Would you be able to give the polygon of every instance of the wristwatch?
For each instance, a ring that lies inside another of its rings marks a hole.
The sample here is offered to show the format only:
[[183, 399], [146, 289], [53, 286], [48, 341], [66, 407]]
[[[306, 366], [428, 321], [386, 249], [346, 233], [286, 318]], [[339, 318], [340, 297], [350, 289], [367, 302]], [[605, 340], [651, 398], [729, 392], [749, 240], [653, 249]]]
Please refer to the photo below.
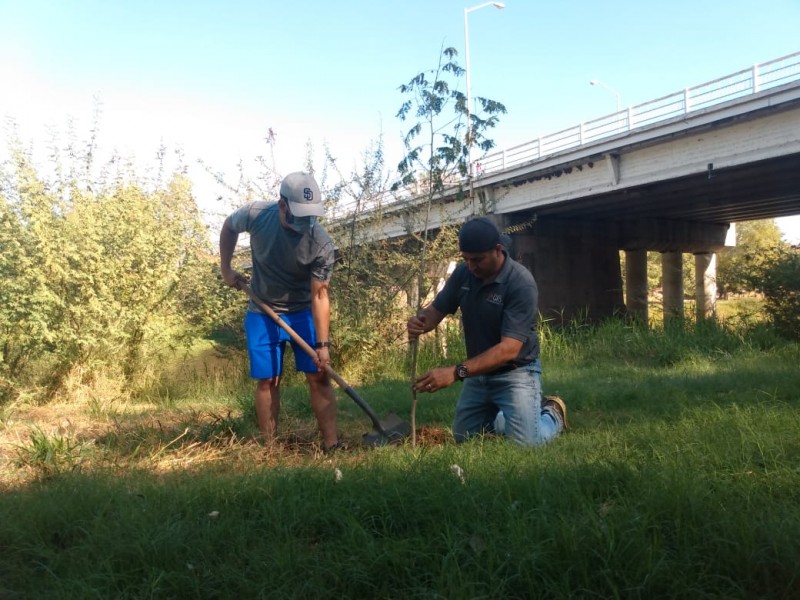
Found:
[[457, 380], [462, 381], [469, 376], [469, 371], [467, 367], [462, 363], [456, 365], [454, 373]]

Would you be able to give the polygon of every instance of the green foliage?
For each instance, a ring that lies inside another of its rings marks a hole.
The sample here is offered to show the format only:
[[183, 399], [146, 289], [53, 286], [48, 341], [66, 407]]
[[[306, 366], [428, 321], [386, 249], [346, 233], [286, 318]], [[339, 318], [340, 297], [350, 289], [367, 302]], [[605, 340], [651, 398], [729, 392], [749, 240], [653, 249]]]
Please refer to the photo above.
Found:
[[[389, 196], [381, 142], [366, 153], [362, 169], [342, 179], [342, 183], [326, 197], [341, 199], [349, 198], [353, 207], [347, 218], [330, 231], [336, 242], [339, 253], [332, 283], [333, 343], [337, 362], [346, 367], [350, 374], [362, 378], [374, 378], [387, 372], [383, 359], [387, 348], [406, 346], [405, 324], [411, 311], [416, 307], [418, 294], [427, 299], [444, 274], [434, 268], [419, 279], [419, 272], [422, 238], [418, 233], [399, 240], [371, 240], [367, 238], [367, 226], [380, 228], [384, 218], [383, 200]], [[455, 256], [454, 233], [453, 228], [446, 228], [428, 243], [433, 252], [445, 259]]]
[[763, 292], [765, 299], [765, 310], [776, 330], [782, 334], [792, 339], [800, 340], [800, 251], [795, 249], [783, 252], [763, 269], [759, 280], [755, 282], [759, 290]]
[[[164, 404], [139, 407], [150, 416], [98, 435], [90, 452], [59, 436], [38, 436], [29, 460], [9, 465], [30, 473], [32, 481], [6, 487], [0, 497], [0, 596], [4, 598], [76, 597], [487, 598], [589, 597], [604, 598], [795, 598], [800, 554], [798, 365], [799, 345], [777, 337], [767, 350], [753, 343], [752, 330], [708, 326], [654, 331], [617, 321], [556, 331], [564, 353], [545, 338], [544, 386], [567, 399], [573, 431], [544, 446], [529, 450], [489, 436], [456, 446], [449, 437], [458, 385], [420, 401], [420, 424], [443, 433], [438, 441], [370, 449], [358, 448], [329, 457], [299, 442], [314, 423], [309, 410], [278, 446], [264, 447], [252, 441], [242, 405], [217, 395], [216, 382], [201, 396], [217, 403], [204, 418], [193, 411], [179, 419]], [[360, 391], [380, 414], [404, 405], [408, 384], [401, 375]], [[341, 426], [349, 440], [359, 440], [366, 424], [363, 413], [340, 401]], [[288, 395], [307, 408], [303, 385]], [[423, 349], [420, 361], [441, 360]], [[194, 395], [180, 402], [196, 406]]]
[[756, 290], [765, 272], [786, 248], [786, 243], [782, 240], [780, 231], [774, 219], [741, 222], [736, 224], [736, 247], [723, 249], [718, 255], [717, 274], [717, 284], [720, 295], [724, 297], [730, 293], [741, 293]]
[[48, 435], [39, 428], [34, 428], [30, 433], [28, 443], [17, 445], [18, 462], [20, 466], [31, 467], [42, 476], [46, 477], [73, 470], [78, 468], [84, 455], [91, 445], [80, 441], [67, 434], [60, 434]]
[[797, 250], [793, 250], [782, 240], [781, 233], [774, 219], [737, 223], [737, 247], [720, 252], [718, 263], [718, 284], [722, 293], [756, 291], [764, 294], [764, 309], [774, 328], [782, 334], [795, 339], [800, 338], [800, 260]]
[[[446, 48], [441, 52], [437, 66], [433, 69], [419, 73], [398, 89], [409, 98], [402, 103], [396, 116], [402, 121], [413, 121], [404, 138], [406, 153], [398, 166], [400, 180], [392, 186], [392, 190], [404, 190], [414, 195], [421, 195], [427, 200], [424, 210], [418, 212], [416, 220], [409, 214], [406, 227], [408, 238], [405, 250], [414, 256], [417, 267], [415, 280], [408, 279], [401, 284], [409, 293], [409, 304], [415, 311], [430, 301], [429, 292], [435, 292], [434, 284], [447, 274], [436, 272], [445, 264], [456, 257], [455, 229], [440, 224], [436, 235], [431, 234], [431, 210], [434, 199], [449, 185], [460, 185], [470, 173], [470, 149], [475, 146], [485, 153], [494, 146], [494, 142], [485, 136], [487, 130], [495, 126], [501, 114], [506, 112], [505, 107], [498, 102], [478, 97], [482, 111], [472, 111], [466, 95], [457, 89], [457, 80], [466, 73], [456, 62], [457, 51], [453, 48]], [[411, 377], [416, 375], [419, 344], [415, 341], [411, 346]], [[436, 256], [437, 267], [428, 267], [428, 256]], [[412, 410], [412, 424], [416, 407], [415, 401]]]
[[[401, 178], [393, 189], [422, 185], [430, 195], [440, 192], [446, 184], [467, 176], [469, 172], [469, 147], [473, 145], [485, 153], [494, 147], [494, 142], [486, 136], [486, 131], [496, 126], [500, 114], [507, 112], [503, 104], [484, 98], [478, 98], [482, 111], [468, 111], [466, 94], [457, 89], [457, 80], [466, 73], [456, 62], [457, 51], [451, 47], [443, 50], [436, 68], [418, 74], [399, 88], [401, 93], [411, 96], [400, 107], [396, 116], [402, 121], [416, 119], [406, 134], [404, 140], [407, 153], [397, 167]], [[471, 128], [466, 122], [469, 113]]]
[[45, 385], [48, 396], [58, 391], [70, 373], [79, 372], [91, 378], [95, 370], [107, 369], [118, 372], [131, 384], [148, 360], [156, 359], [190, 331], [207, 327], [213, 308], [197, 298], [197, 292], [209, 288], [211, 259], [209, 241], [187, 179], [180, 172], [149, 190], [145, 184], [118, 179], [109, 185], [85, 181], [86, 170], [73, 166], [66, 170], [59, 162], [52, 169], [58, 174], [68, 171], [79, 174], [68, 180], [44, 181], [31, 157], [16, 141], [10, 140], [12, 161], [4, 168], [0, 196], [0, 275], [5, 283], [0, 291], [0, 378], [7, 382], [5, 393], [10, 395], [24, 385]]
[[610, 319], [593, 327], [577, 321], [565, 327], [551, 327], [546, 323], [540, 324], [542, 355], [542, 361], [547, 364], [557, 360], [568, 360], [580, 363], [590, 357], [595, 362], [635, 362], [644, 368], [662, 368], [697, 360], [704, 360], [709, 356], [731, 356], [744, 348], [755, 350], [769, 349], [782, 345], [781, 340], [773, 333], [766, 331], [757, 323], [731, 319], [724, 321], [710, 319], [697, 322], [687, 319], [670, 324], [650, 325], [618, 319]]
[[[55, 290], [49, 289], [46, 270], [58, 268], [57, 258], [59, 249], [58, 241], [53, 239], [59, 207], [54, 206], [43, 185], [22, 155], [18, 152], [15, 165], [17, 178], [13, 187], [9, 187], [9, 173], [3, 172], [3, 184], [0, 188], [0, 276], [4, 282], [0, 289], [0, 346], [1, 350], [0, 375], [7, 378], [23, 369], [30, 360], [52, 346], [55, 339], [51, 326], [51, 316], [60, 300]], [[45, 256], [50, 256], [46, 263]]]

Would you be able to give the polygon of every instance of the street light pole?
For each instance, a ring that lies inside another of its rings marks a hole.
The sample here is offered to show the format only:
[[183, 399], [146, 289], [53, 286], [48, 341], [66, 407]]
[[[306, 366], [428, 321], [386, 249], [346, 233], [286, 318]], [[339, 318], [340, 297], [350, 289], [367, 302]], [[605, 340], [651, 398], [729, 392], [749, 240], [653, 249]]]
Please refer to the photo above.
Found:
[[471, 150], [473, 138], [471, 115], [471, 95], [469, 49], [468, 14], [472, 12], [488, 6], [493, 6], [498, 9], [505, 9], [505, 4], [501, 2], [486, 2], [479, 5], [464, 9], [464, 25], [465, 47], [466, 96], [467, 122], [467, 135], [466, 139], [468, 159], [468, 176], [471, 182], [473, 173], [473, 168], [471, 156]]
[[613, 94], [616, 98], [616, 109], [618, 113], [621, 109], [620, 102], [620, 97], [619, 93], [609, 86], [600, 80], [595, 79], [590, 81], [590, 85], [598, 85], [604, 88]]

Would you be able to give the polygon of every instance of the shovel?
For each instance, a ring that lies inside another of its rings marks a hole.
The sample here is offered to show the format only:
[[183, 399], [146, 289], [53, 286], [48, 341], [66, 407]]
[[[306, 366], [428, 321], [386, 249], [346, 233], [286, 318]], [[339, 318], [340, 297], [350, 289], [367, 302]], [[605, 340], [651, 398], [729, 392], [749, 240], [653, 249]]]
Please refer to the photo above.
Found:
[[[394, 413], [390, 413], [382, 422], [369, 404], [327, 363], [324, 368], [327, 373], [344, 391], [370, 418], [374, 427], [374, 431], [364, 434], [362, 438], [365, 444], [372, 446], [380, 446], [399, 443], [411, 434], [411, 426]], [[317, 352], [285, 322], [265, 303], [254, 293], [250, 286], [240, 282], [239, 287], [293, 339], [311, 358], [316, 358]]]

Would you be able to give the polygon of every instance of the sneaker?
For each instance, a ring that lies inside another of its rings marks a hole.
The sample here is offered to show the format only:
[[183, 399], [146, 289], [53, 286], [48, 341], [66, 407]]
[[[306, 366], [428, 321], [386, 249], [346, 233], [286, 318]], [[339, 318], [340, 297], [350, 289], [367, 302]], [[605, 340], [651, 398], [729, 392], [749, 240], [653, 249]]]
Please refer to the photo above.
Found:
[[328, 455], [333, 454], [339, 451], [346, 451], [348, 448], [346, 444], [340, 440], [334, 444], [326, 448], [323, 448], [323, 454]]
[[565, 431], [568, 429], [567, 410], [565, 402], [558, 396], [545, 396], [542, 403], [542, 409], [549, 408], [557, 414], [563, 425]]

